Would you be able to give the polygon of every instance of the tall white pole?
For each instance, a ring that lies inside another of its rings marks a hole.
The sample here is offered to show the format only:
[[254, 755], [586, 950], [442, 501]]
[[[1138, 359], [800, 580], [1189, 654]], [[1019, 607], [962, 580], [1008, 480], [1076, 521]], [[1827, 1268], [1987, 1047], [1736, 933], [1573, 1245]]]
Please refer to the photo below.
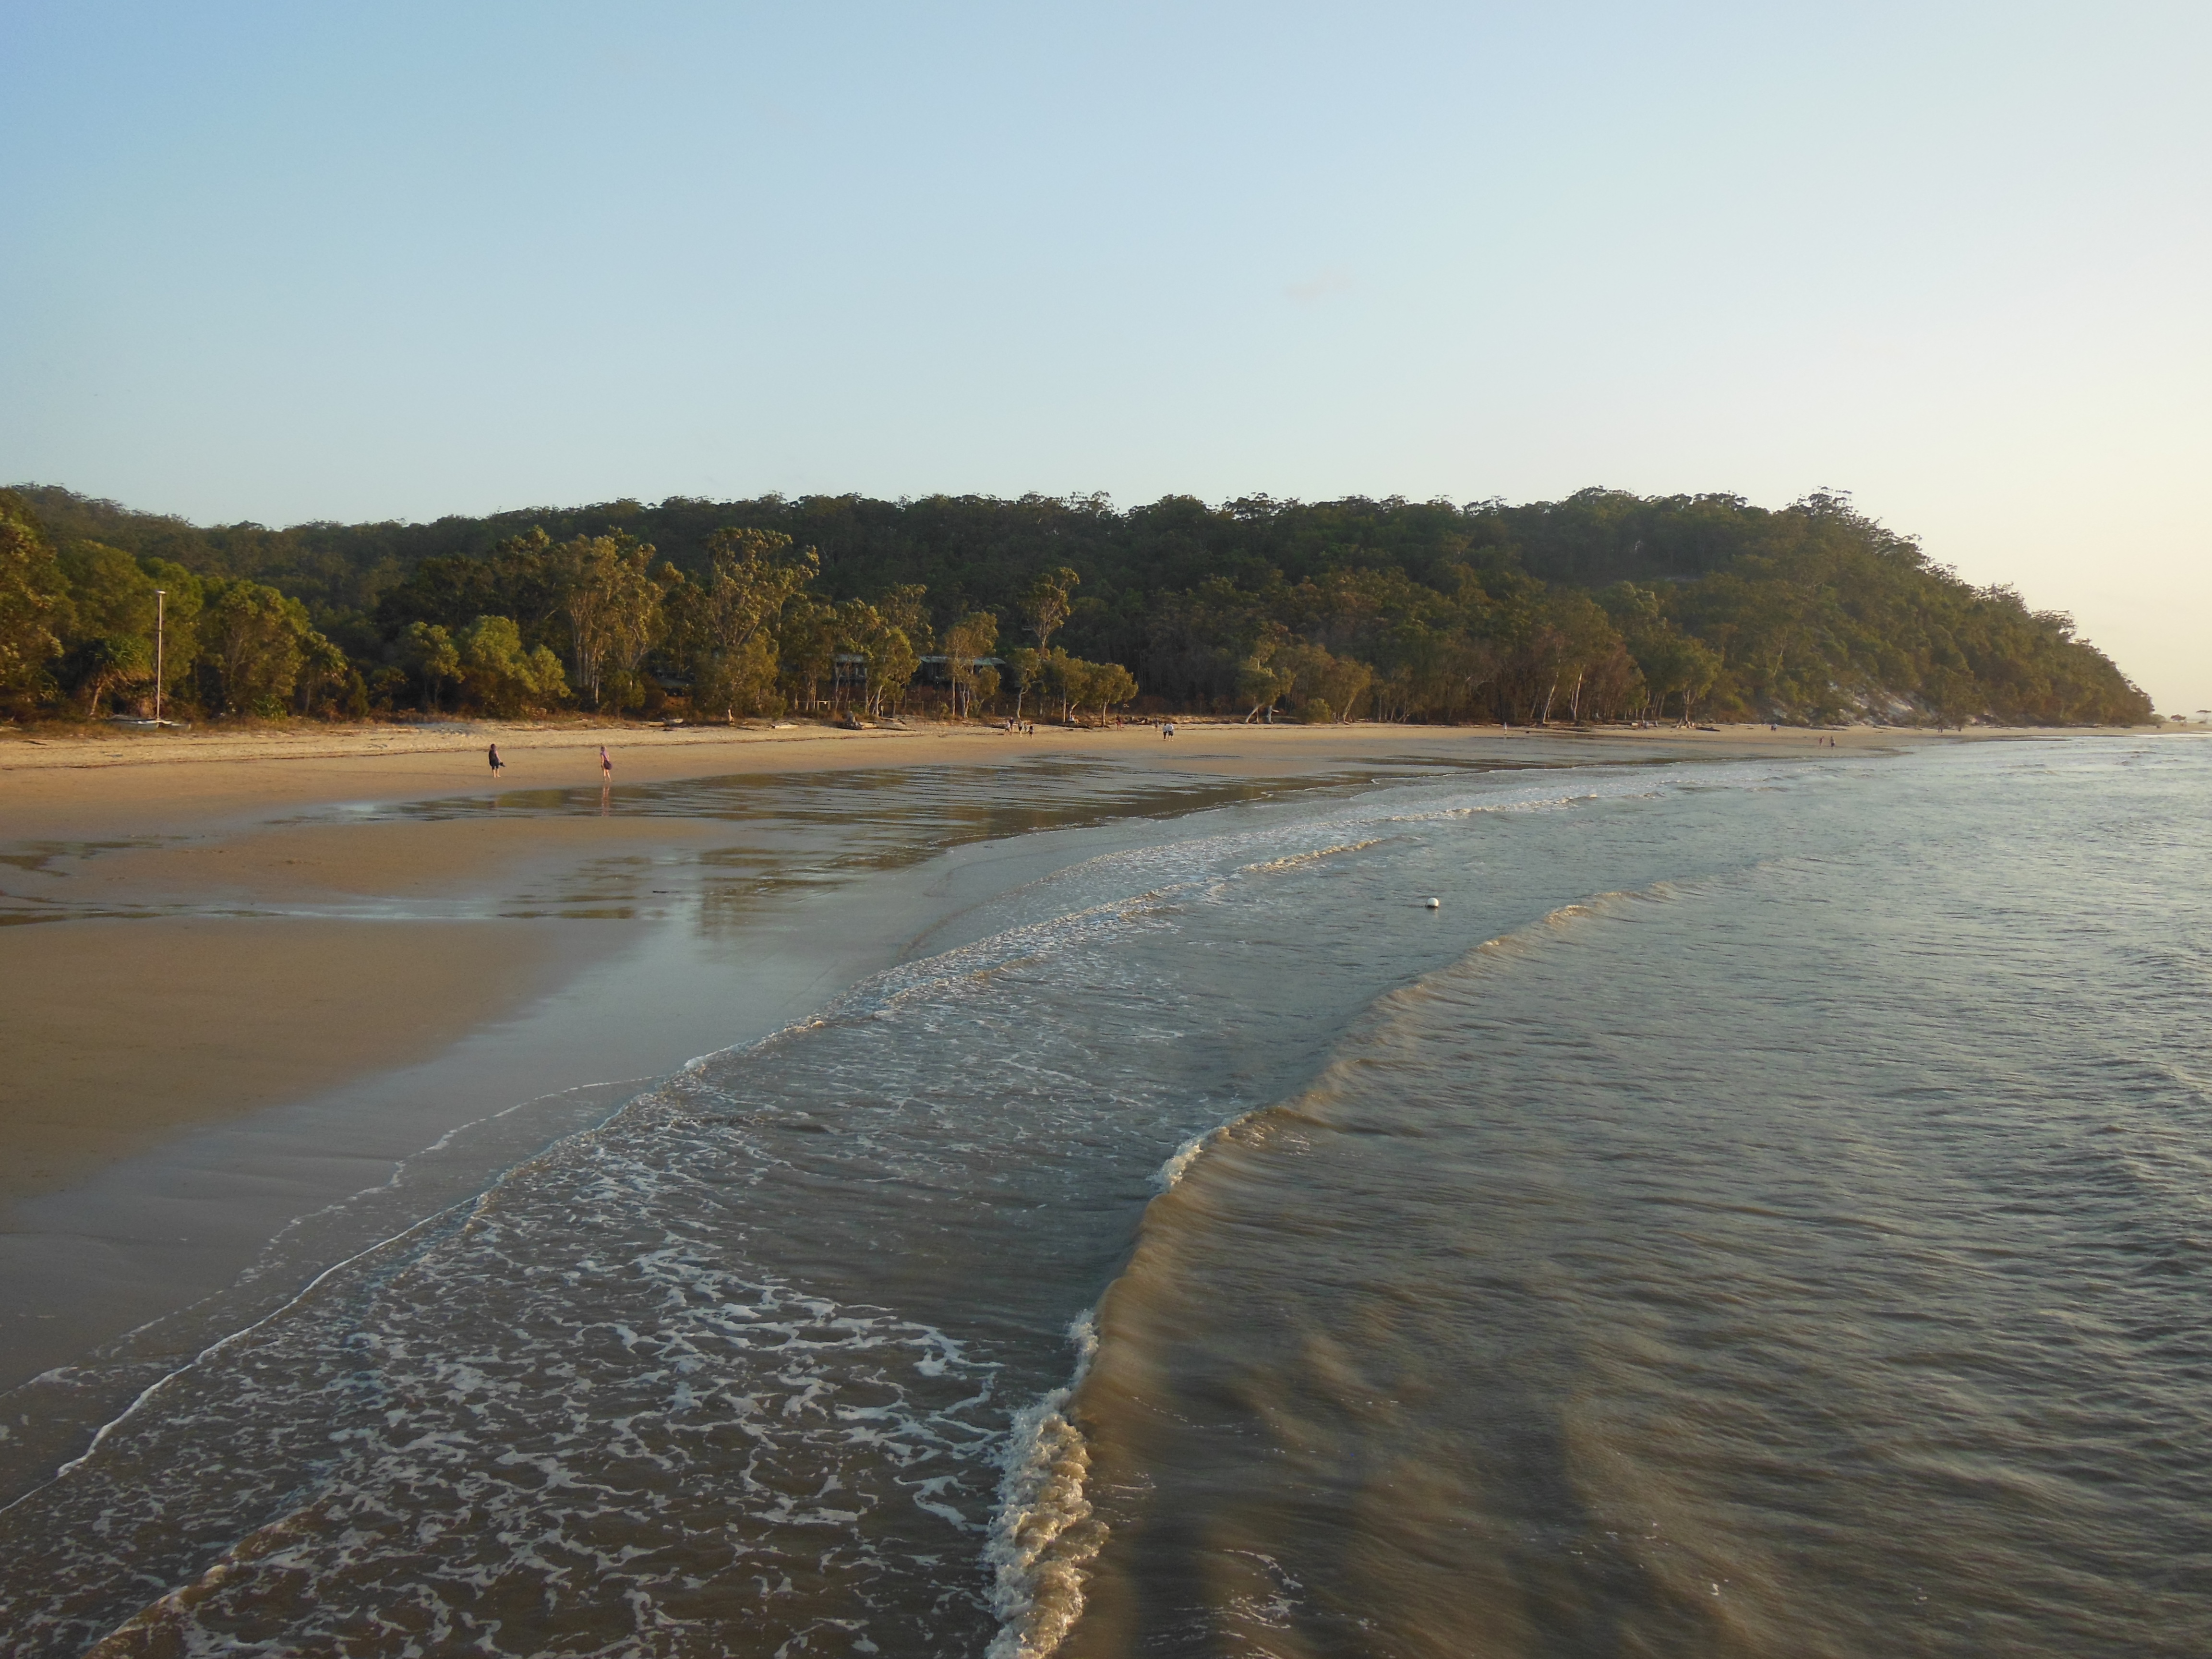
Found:
[[157, 589], [157, 621], [156, 665], [154, 718], [158, 730], [161, 716], [163, 661], [165, 627], [166, 590]]

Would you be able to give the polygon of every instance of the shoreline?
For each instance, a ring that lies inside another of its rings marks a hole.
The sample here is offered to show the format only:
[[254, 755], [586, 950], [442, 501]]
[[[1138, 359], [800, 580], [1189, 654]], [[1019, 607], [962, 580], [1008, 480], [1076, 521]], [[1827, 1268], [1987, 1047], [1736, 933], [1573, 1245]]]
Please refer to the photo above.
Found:
[[[563, 720], [458, 716], [416, 721], [301, 720], [240, 724], [213, 723], [159, 732], [72, 723], [0, 726], [0, 772], [207, 760], [298, 761], [462, 750], [494, 739], [524, 751], [614, 746], [702, 747], [1012, 737], [988, 720], [926, 720], [848, 728], [818, 719], [721, 725], [580, 720]], [[1549, 726], [1446, 725], [1355, 720], [1313, 725], [1285, 719], [1269, 725], [1232, 714], [1143, 716], [1144, 724], [1122, 726], [1041, 725], [1027, 743], [1133, 733], [1157, 738], [1163, 720], [1186, 733], [1224, 731], [1342, 738], [1366, 735], [1600, 738], [1626, 740], [1809, 738], [1815, 735], [1878, 741], [1938, 738], [1950, 740], [2081, 735], [2140, 735], [2212, 731], [2208, 724], [2160, 721], [2136, 726], [2091, 726], [1932, 727], [1902, 725], [1781, 726], [1751, 720], [1710, 726], [1553, 723]]]
[[[1833, 732], [1833, 750], [1802, 730], [1255, 726], [1226, 721], [1185, 726], [1172, 740], [1152, 728], [1046, 730], [1030, 738], [982, 726], [888, 730], [565, 727], [516, 724], [400, 731], [416, 741], [396, 749], [392, 727], [319, 732], [84, 740], [29, 750], [0, 739], [0, 785], [9, 803], [0, 843], [0, 973], [17, 991], [0, 1016], [0, 1036], [19, 1063], [0, 1088], [0, 1208], [191, 1124], [234, 1117], [368, 1073], [415, 1062], [550, 993], [605, 951], [565, 942], [557, 963], [522, 922], [553, 920], [620, 933], [638, 896], [605, 879], [609, 867], [699, 855], [727, 828], [678, 812], [630, 817], [625, 790], [687, 781], [1087, 760], [1120, 775], [1161, 779], [1296, 777], [1367, 764], [1587, 764], [1605, 757], [1796, 754], [1834, 757], [1930, 743], [2111, 735], [2033, 730], [1937, 734], [1869, 726]], [[617, 755], [616, 788], [599, 817], [532, 810], [547, 791], [593, 793], [601, 743]], [[112, 1103], [123, 1091], [159, 1103], [141, 1112], [152, 1128], [132, 1142]], [[428, 965], [414, 929], [442, 926], [458, 943]], [[483, 777], [480, 741], [516, 757], [495, 787]], [[394, 817], [385, 808], [465, 803], [477, 811]], [[181, 1048], [200, 1054], [200, 1068], [180, 1079], [171, 1058]], [[337, 1012], [389, 1035], [364, 1046]], [[82, 1094], [94, 1073], [109, 1079], [90, 1112]], [[107, 1023], [123, 1035], [91, 1054]]]
[[[806, 772], [888, 766], [993, 763], [1042, 754], [1139, 759], [1148, 768], [1243, 772], [1283, 759], [1298, 764], [1457, 750], [1471, 744], [1661, 746], [1691, 752], [1809, 752], [1832, 738], [1838, 754], [1928, 743], [2051, 740], [2084, 736], [2183, 734], [2182, 727], [1983, 727], [1940, 732], [1910, 727], [1546, 727], [1247, 724], [1222, 716], [1179, 721], [1176, 738], [1162, 740], [1158, 727], [1041, 728], [1031, 737], [974, 724], [868, 728], [581, 726], [477, 720], [418, 726], [360, 725], [220, 732], [33, 736], [0, 732], [0, 787], [7, 793], [9, 836], [126, 833], [131, 825], [203, 824], [276, 807], [431, 799], [466, 792], [598, 786], [597, 750], [604, 744], [616, 757], [616, 785], [765, 771]], [[483, 749], [496, 741], [511, 764], [495, 786], [488, 777]], [[1233, 757], [1192, 752], [1226, 743], [1240, 751]]]
[[[1247, 726], [1223, 721], [1162, 739], [1156, 728], [1046, 730], [1032, 739], [985, 727], [852, 732], [480, 726], [431, 732], [395, 753], [387, 727], [356, 731], [351, 750], [305, 752], [291, 733], [223, 737], [177, 753], [168, 738], [87, 740], [50, 757], [0, 742], [9, 809], [0, 866], [1, 968], [12, 988], [0, 1032], [16, 1063], [0, 1097], [0, 1330], [11, 1333], [9, 1374], [20, 1378], [228, 1282], [286, 1221], [366, 1188], [459, 1124], [565, 1091], [667, 1074], [691, 1057], [800, 1018], [1054, 851], [1003, 816], [1037, 792], [1012, 763], [1044, 763], [1066, 790], [1097, 781], [1101, 845], [1132, 830], [1115, 802], [1146, 788], [1200, 810], [1206, 790], [1364, 775], [1366, 767], [1519, 767], [1793, 753], [1809, 760], [1891, 751], [1936, 736], [1861, 727], [1827, 749], [1802, 730], [1504, 732], [1494, 727]], [[830, 874], [844, 842], [890, 833], [874, 800], [894, 775], [944, 772], [990, 811], [973, 835], [933, 844], [941, 823], [912, 830], [921, 859]], [[744, 780], [766, 819], [670, 802], [663, 785]], [[479, 744], [495, 739], [516, 757], [496, 791], [486, 788]], [[849, 795], [770, 823], [787, 797], [826, 787]], [[617, 754], [616, 790], [601, 805], [595, 756], [602, 740]], [[781, 857], [799, 873], [783, 887], [746, 884]], [[114, 763], [99, 751], [144, 744], [164, 753]]]
[[[94, 753], [9, 773], [0, 858], [0, 1037], [14, 1060], [0, 1102], [0, 1389], [91, 1353], [130, 1329], [222, 1291], [289, 1226], [374, 1189], [464, 1125], [503, 1121], [483, 1174], [544, 1143], [581, 1127], [567, 1097], [607, 1090], [623, 1099], [699, 1054], [759, 1037], [809, 1014], [1051, 854], [1052, 793], [1064, 798], [1066, 820], [1115, 827], [1133, 785], [1197, 810], [1223, 776], [1337, 769], [1342, 746], [1306, 757], [1255, 742], [1159, 758], [1137, 743], [1096, 769], [1097, 742], [1017, 749], [1000, 732], [901, 744], [842, 733], [622, 749], [617, 787], [602, 805], [592, 743], [562, 732], [564, 755], [521, 751], [496, 795], [483, 789], [475, 742], [425, 754], [306, 758], [263, 747], [249, 760], [198, 750], [156, 765], [101, 766]], [[904, 775], [936, 774], [934, 793], [974, 799], [975, 823], [882, 810]], [[738, 780], [719, 802], [696, 780]]]

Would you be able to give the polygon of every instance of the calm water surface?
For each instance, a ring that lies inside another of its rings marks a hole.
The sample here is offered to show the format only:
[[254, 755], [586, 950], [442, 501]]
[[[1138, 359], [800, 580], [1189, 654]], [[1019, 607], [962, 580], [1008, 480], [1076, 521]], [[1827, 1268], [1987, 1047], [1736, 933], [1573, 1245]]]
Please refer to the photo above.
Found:
[[2074, 739], [1820, 763], [1768, 761], [1432, 776], [1202, 811], [989, 902], [915, 958], [769, 1041], [714, 1056], [454, 1209], [369, 1252], [154, 1389], [63, 1476], [0, 1516], [0, 1619], [20, 1653], [1578, 1655], [2200, 1654], [2212, 1650], [2212, 1346], [2203, 1308], [2212, 1206], [2211, 750], [2189, 741]]

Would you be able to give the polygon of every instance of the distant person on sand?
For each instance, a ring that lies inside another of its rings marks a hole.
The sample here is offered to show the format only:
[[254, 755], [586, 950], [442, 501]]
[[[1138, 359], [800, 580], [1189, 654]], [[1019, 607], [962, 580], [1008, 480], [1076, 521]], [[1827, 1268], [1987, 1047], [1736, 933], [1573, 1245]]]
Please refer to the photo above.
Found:
[[611, 781], [613, 769], [611, 759], [605, 745], [600, 745], [599, 752], [599, 762], [603, 780]]
[[1164, 724], [1162, 729], [1162, 735], [1164, 739], [1171, 738], [1176, 733], [1174, 724], [1170, 721]]
[[495, 741], [489, 747], [488, 758], [489, 769], [495, 779], [503, 770], [504, 765]]

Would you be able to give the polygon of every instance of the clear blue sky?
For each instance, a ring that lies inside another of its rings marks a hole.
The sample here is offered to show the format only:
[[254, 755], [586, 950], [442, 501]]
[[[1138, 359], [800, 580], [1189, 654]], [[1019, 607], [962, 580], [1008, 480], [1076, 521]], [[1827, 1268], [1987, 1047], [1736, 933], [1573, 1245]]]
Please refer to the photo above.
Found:
[[202, 520], [409, 518], [629, 495], [1105, 490], [1125, 505], [1170, 493], [1543, 498], [1594, 483], [1645, 491], [1732, 490], [1771, 506], [1832, 485], [1966, 574], [2071, 611], [2170, 710], [2212, 707], [2212, 6], [2173, 4], [1353, 5], [112, 4], [0, 0], [0, 480], [50, 482]]

